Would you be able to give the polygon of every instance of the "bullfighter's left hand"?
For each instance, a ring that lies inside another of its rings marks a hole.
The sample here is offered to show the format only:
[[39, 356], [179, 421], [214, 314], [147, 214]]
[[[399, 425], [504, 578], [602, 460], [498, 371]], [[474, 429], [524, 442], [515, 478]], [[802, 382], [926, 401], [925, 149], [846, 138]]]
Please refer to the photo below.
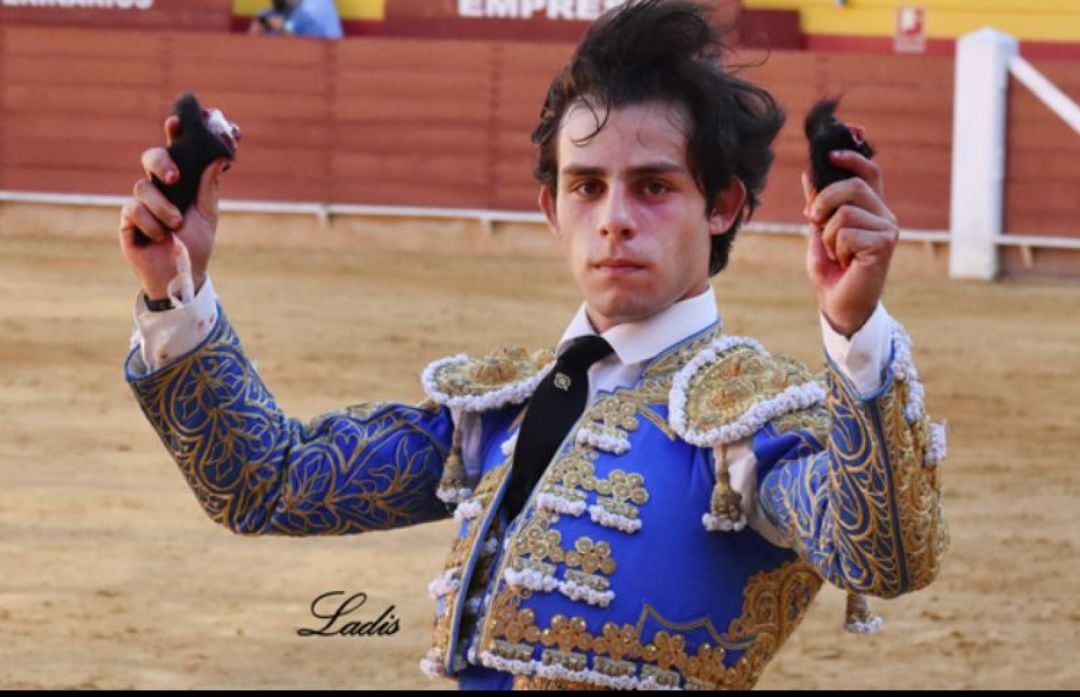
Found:
[[831, 153], [830, 158], [834, 165], [851, 171], [855, 176], [833, 183], [819, 192], [814, 190], [808, 173], [803, 172], [802, 181], [806, 202], [804, 212], [811, 226], [806, 268], [811, 282], [818, 294], [822, 312], [835, 331], [849, 338], [870, 318], [882, 295], [892, 255], [899, 236], [897, 218], [884, 202], [882, 174], [877, 163], [853, 151], [844, 150]]

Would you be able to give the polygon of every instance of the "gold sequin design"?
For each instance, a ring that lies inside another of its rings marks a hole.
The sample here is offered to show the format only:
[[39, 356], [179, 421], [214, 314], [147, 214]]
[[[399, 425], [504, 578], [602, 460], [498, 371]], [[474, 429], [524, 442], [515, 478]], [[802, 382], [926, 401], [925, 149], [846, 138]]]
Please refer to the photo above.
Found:
[[[630, 677], [637, 672], [634, 660], [643, 662], [638, 679], [652, 678], [659, 686], [717, 689], [749, 689], [757, 682], [767, 664], [800, 623], [823, 581], [808, 563], [796, 559], [774, 570], [756, 574], [747, 581], [741, 615], [732, 621], [718, 644], [746, 646], [743, 654], [731, 667], [724, 664], [727, 652], [723, 646], [701, 643], [693, 653], [687, 650], [685, 638], [679, 633], [687, 626], [663, 621], [653, 609], [647, 607], [637, 624], [604, 623], [599, 634], [591, 634], [584, 618], [556, 615], [547, 628], [538, 628], [532, 609], [518, 609], [524, 595], [501, 593], [492, 604], [482, 644], [498, 657], [524, 662], [531, 659], [533, 645], [540, 644], [551, 661], [584, 667], [585, 653], [593, 653], [592, 669], [604, 675]], [[646, 643], [641, 636], [646, 611], [664, 627]]]
[[[566, 491], [595, 492], [600, 497], [598, 503], [612, 512], [620, 511], [629, 517], [637, 517], [636, 509], [631, 512], [627, 506], [641, 506], [648, 502], [649, 496], [644, 484], [644, 476], [638, 473], [627, 473], [621, 469], [612, 470], [606, 478], [596, 477], [595, 468], [596, 452], [588, 447], [574, 446], [550, 467], [541, 486], [542, 491], [566, 497]], [[572, 494], [573, 500], [580, 497]]]
[[675, 440], [676, 436], [665, 418], [650, 405], [666, 402], [670, 381], [654, 378], [632, 389], [620, 389], [610, 394], [602, 394], [590, 407], [582, 420], [582, 428], [586, 428], [597, 435], [614, 439], [629, 444], [628, 434], [639, 427], [639, 417], [644, 417], [671, 440]]
[[[558, 530], [550, 530], [550, 524], [557, 514], [538, 509], [525, 525], [515, 535], [506, 561], [509, 567], [519, 571], [530, 566], [528, 562], [541, 563], [549, 561], [555, 564], [563, 563], [569, 568], [580, 569], [588, 574], [600, 573], [611, 575], [617, 566], [611, 556], [611, 544], [605, 541], [596, 541], [584, 536], [577, 539], [572, 549], [564, 549], [561, 545], [562, 537]], [[527, 554], [530, 560], [524, 559]]]
[[437, 389], [453, 397], [479, 396], [536, 376], [543, 369], [554, 360], [554, 352], [549, 349], [538, 350], [531, 352], [519, 347], [500, 349], [493, 353], [481, 358], [471, 358], [464, 362], [452, 362], [435, 369], [433, 376]]

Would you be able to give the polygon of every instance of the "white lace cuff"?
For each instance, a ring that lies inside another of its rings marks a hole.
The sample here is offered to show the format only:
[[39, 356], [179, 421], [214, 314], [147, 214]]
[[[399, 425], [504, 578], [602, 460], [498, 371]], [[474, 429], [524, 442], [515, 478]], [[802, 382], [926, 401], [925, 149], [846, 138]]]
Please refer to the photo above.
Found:
[[836, 332], [831, 326], [823, 313], [819, 313], [825, 350], [829, 357], [838, 369], [856, 388], [862, 397], [872, 395], [881, 387], [891, 351], [891, 326], [894, 322], [880, 302], [874, 312], [864, 325], [849, 339]]
[[211, 281], [208, 277], [205, 282], [193, 298], [187, 299], [176, 295], [172, 295], [173, 309], [154, 313], [146, 307], [144, 294], [139, 293], [134, 314], [135, 329], [131, 344], [139, 347], [142, 365], [148, 375], [195, 348], [210, 332], [217, 320], [217, 297]]

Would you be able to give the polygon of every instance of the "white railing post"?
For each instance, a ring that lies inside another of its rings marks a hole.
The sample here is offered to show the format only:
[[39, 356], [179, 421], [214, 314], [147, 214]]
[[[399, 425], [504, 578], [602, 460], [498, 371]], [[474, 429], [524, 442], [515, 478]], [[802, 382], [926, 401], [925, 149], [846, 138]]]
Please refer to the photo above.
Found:
[[1009, 62], [1019, 52], [1016, 39], [990, 27], [962, 36], [957, 42], [956, 57], [950, 217], [950, 276], [954, 278], [994, 279], [1000, 270], [996, 240], [1002, 233], [1003, 203], [1006, 141], [1005, 137]]

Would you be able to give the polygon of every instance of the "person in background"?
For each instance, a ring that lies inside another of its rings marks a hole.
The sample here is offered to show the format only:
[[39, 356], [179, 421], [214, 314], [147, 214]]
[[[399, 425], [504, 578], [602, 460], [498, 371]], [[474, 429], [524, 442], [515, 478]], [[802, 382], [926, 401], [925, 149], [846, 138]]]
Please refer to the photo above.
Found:
[[257, 15], [250, 27], [250, 33], [269, 35], [291, 35], [333, 39], [342, 38], [343, 32], [339, 14], [333, 0], [273, 0], [272, 6]]

